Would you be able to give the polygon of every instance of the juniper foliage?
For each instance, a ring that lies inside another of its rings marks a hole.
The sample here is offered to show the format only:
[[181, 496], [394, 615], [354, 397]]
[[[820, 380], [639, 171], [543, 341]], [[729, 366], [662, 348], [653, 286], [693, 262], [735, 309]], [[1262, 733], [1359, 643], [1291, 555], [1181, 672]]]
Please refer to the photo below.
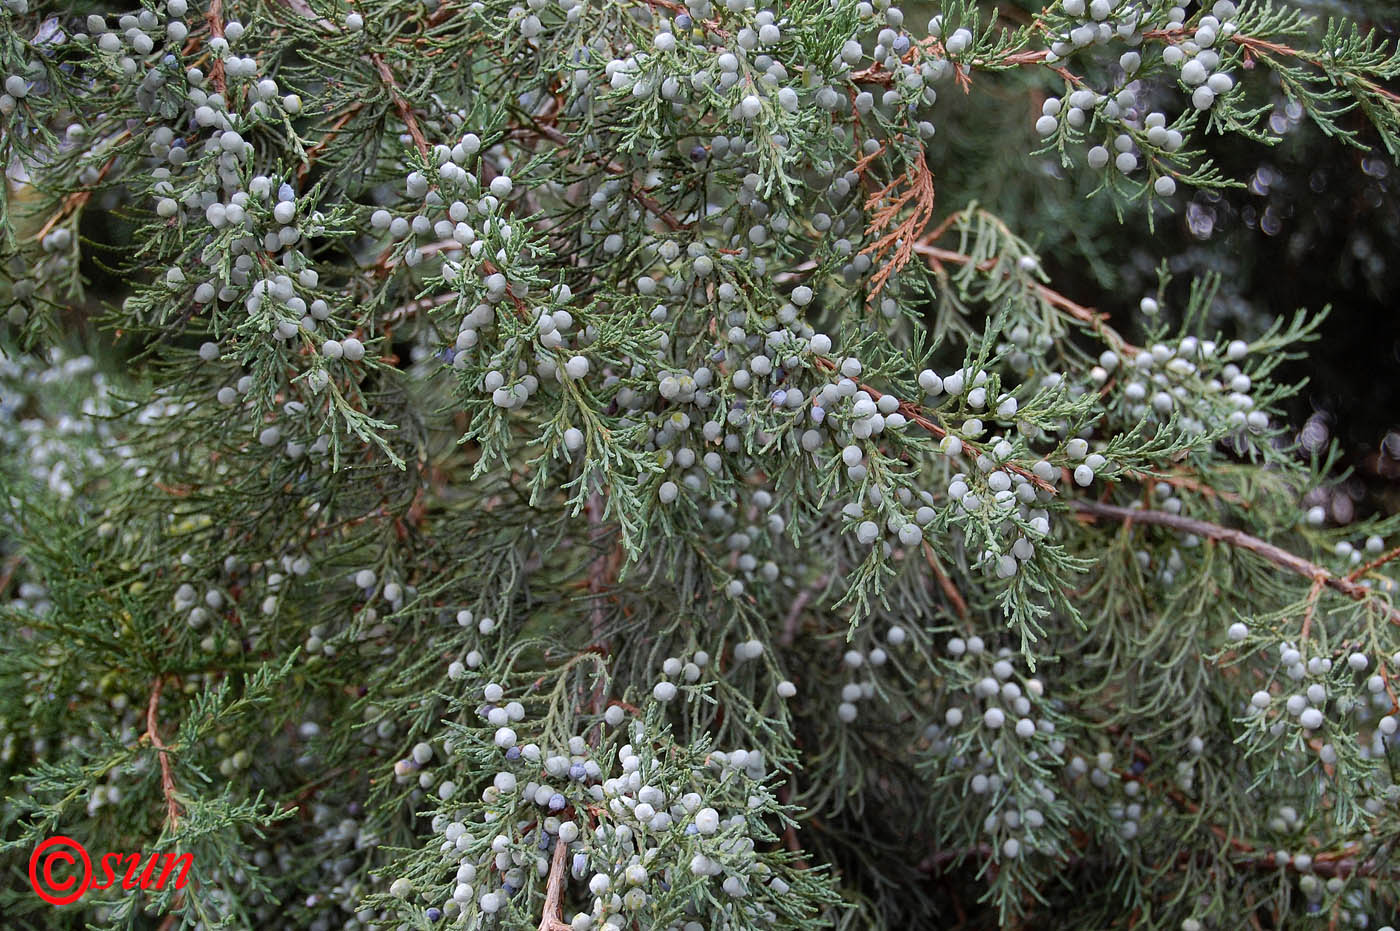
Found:
[[[1208, 329], [1218, 279], [1160, 283], [1124, 326], [1054, 288], [1032, 243], [1053, 215], [999, 216], [939, 181], [944, 163], [973, 138], [1048, 186], [1088, 178], [1094, 207], [1149, 229], [1191, 191], [1239, 185], [1205, 155], [1212, 133], [1279, 144], [1276, 109], [1289, 103], [1340, 143], [1400, 153], [1400, 55], [1371, 32], [1266, 0], [1179, 6], [1160, 0], [1062, 0], [1032, 14], [949, 0], [915, 18], [884, 0], [509, 1], [150, 0], [140, 7], [6, 0], [0, 13], [3, 346], [3, 628], [0, 632], [0, 851], [7, 927], [598, 929], [1012, 927], [1179, 929], [1383, 925], [1399, 907], [1394, 519], [1334, 527], [1299, 502], [1333, 467], [1328, 453], [1300, 447], [1274, 413], [1296, 387], [1271, 376], [1315, 334], [1322, 307], [1243, 335]], [[27, 885], [30, 852], [55, 833], [104, 849], [189, 852], [195, 865], [185, 888], [92, 890], [73, 906], [48, 906]], [[1024, 110], [1025, 137], [976, 135], [989, 108]]]

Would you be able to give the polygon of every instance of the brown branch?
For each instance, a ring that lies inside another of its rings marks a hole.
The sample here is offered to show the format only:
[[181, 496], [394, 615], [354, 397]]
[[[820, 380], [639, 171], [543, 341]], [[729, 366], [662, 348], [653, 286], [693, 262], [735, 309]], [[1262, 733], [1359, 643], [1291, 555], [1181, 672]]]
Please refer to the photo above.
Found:
[[[210, 6], [206, 16], [211, 38], [224, 38], [223, 4], [222, 0], [211, 0]], [[226, 94], [226, 86], [224, 66], [222, 59], [216, 54], [211, 54], [210, 77], [216, 90], [221, 94]]]
[[158, 723], [159, 700], [163, 686], [163, 678], [157, 677], [153, 684], [147, 712], [147, 725], [146, 736], [158, 752], [162, 775], [162, 791], [165, 798], [167, 810], [166, 819], [170, 828], [175, 828], [180, 814], [180, 808], [175, 796], [176, 791], [168, 748], [159, 735]]
[[284, 5], [304, 18], [309, 20], [329, 32], [334, 33], [340, 31], [335, 23], [324, 17], [318, 16], [306, 0], [280, 0]]
[[[781, 645], [786, 646], [791, 644], [795, 639], [801, 614], [811, 599], [814, 590], [809, 588], [801, 591], [793, 601], [785, 617], [783, 627], [777, 642]], [[827, 581], [824, 576], [818, 583], [818, 587], [824, 587]]]
[[941, 849], [929, 855], [916, 867], [919, 871], [928, 874], [937, 874], [942, 872], [942, 868], [955, 861], [969, 858], [986, 859], [993, 855], [993, 848], [988, 843], [981, 843], [959, 848]]
[[1378, 663], [1377, 673], [1382, 679], [1387, 696], [1390, 698], [1391, 702], [1389, 713], [1393, 714], [1400, 710], [1400, 696], [1398, 698], [1384, 660]]
[[[802, 850], [800, 842], [797, 837], [797, 825], [795, 821], [789, 821], [784, 830], [783, 841], [788, 850], [795, 855], [793, 862], [794, 868], [805, 871], [811, 867], [808, 860], [801, 856]], [[787, 806], [790, 802], [793, 777], [789, 775], [788, 781], [778, 787], [777, 795], [780, 803]]]
[[371, 53], [371, 59], [388, 89], [397, 111], [408, 130], [421, 156], [426, 159], [429, 153], [429, 147], [409, 104], [399, 91], [397, 82], [391, 69], [379, 53]]
[[[454, 239], [436, 241], [415, 247], [421, 256], [426, 257], [442, 252], [457, 250], [464, 250], [463, 246]], [[375, 274], [382, 276], [388, 273], [400, 263], [393, 258], [397, 243], [386, 248], [380, 255], [375, 264]], [[450, 297], [457, 298], [457, 292], [450, 292]]]
[[8, 587], [12, 579], [15, 572], [24, 559], [21, 553], [15, 553], [7, 558], [4, 565], [3, 570], [0, 570], [0, 594], [3, 594]]
[[565, 858], [568, 846], [560, 839], [556, 838], [546, 888], [546, 897], [537, 931], [571, 931], [571, 925], [562, 921], [562, 893], [565, 875]]
[[[1072, 508], [1090, 519], [1101, 517], [1167, 527], [1185, 533], [1191, 533], [1249, 551], [1276, 565], [1335, 590], [1356, 601], [1367, 601], [1378, 594], [1347, 577], [1334, 574], [1324, 567], [1242, 531], [1201, 520], [1161, 511], [1127, 508], [1086, 499], [1075, 499], [1070, 502]], [[1392, 623], [1400, 624], [1400, 610], [1383, 602], [1385, 613]]]
[[1196, 478], [1178, 473], [1158, 473], [1136, 470], [1127, 470], [1127, 475], [1142, 483], [1160, 482], [1206, 496], [1227, 501], [1244, 509], [1250, 508], [1250, 502], [1238, 494], [1213, 488]]
[[1354, 580], [1367, 573], [1400, 556], [1400, 545], [1385, 553], [1371, 561], [1360, 566], [1346, 575], [1347, 580]]
[[930, 544], [926, 540], [921, 544], [926, 559], [945, 595], [952, 604], [956, 612], [961, 619], [966, 620], [969, 615], [969, 609], [966, 601], [941, 565]]
[[1323, 578], [1318, 575], [1313, 581], [1308, 594], [1305, 607], [1303, 621], [1300, 633], [1300, 640], [1307, 641], [1319, 598], [1323, 587]]
[[384, 325], [396, 325], [423, 310], [428, 310], [455, 301], [460, 296], [456, 291], [427, 297], [398, 306], [389, 312], [384, 319]]
[[430, 28], [439, 25], [445, 21], [458, 11], [458, 7], [454, 4], [447, 2], [442, 2], [432, 14], [428, 18], [427, 23]]
[[[1039, 282], [1032, 282], [1032, 288], [1041, 300], [1089, 326], [1117, 351], [1126, 355], [1135, 355], [1142, 350], [1129, 342], [1106, 322], [1107, 315], [1078, 303], [1059, 292]], [[913, 246], [915, 252], [925, 256], [935, 268], [940, 263], [960, 265], [972, 263], [972, 257], [963, 252], [934, 246], [928, 241], [921, 241]], [[975, 265], [978, 271], [987, 272], [996, 267], [997, 259], [987, 259]], [[941, 225], [937, 231], [940, 236], [946, 229]]]
[[[93, 185], [87, 189], [67, 194], [60, 207], [40, 228], [31, 238], [36, 241], [42, 240], [56, 225], [76, 211], [82, 208], [91, 198], [96, 188], [105, 178], [117, 161], [119, 155], [113, 155], [101, 168]], [[131, 132], [128, 128], [112, 138], [111, 145], [114, 147], [131, 138]]]
[[354, 104], [332, 123], [322, 138], [305, 152], [305, 159], [298, 169], [298, 180], [304, 179], [309, 172], [313, 164], [330, 142], [363, 107], [365, 103], [361, 101]]

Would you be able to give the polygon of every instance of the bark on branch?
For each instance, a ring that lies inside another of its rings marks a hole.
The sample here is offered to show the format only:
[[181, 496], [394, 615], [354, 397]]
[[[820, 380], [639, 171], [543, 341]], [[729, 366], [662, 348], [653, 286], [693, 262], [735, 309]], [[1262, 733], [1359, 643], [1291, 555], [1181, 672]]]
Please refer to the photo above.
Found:
[[537, 931], [571, 931], [571, 925], [563, 921], [561, 916], [562, 894], [565, 875], [565, 860], [568, 845], [561, 840], [556, 839], [546, 886], [546, 897]]
[[[1075, 499], [1070, 502], [1073, 509], [1088, 518], [1108, 518], [1120, 521], [1161, 526], [1221, 542], [1236, 548], [1249, 551], [1276, 565], [1341, 593], [1354, 600], [1363, 601], [1376, 597], [1378, 593], [1347, 576], [1336, 575], [1324, 567], [1242, 531], [1210, 522], [1161, 511], [1128, 508], [1085, 499]], [[1384, 613], [1391, 622], [1400, 624], [1400, 611], [1385, 601], [1379, 601]]]
[[154, 682], [147, 710], [147, 728], [146, 735], [158, 752], [162, 775], [162, 791], [167, 805], [167, 822], [172, 831], [176, 825], [180, 814], [180, 807], [175, 797], [176, 791], [168, 748], [159, 735], [158, 726], [159, 701], [163, 685], [163, 679], [158, 677]]

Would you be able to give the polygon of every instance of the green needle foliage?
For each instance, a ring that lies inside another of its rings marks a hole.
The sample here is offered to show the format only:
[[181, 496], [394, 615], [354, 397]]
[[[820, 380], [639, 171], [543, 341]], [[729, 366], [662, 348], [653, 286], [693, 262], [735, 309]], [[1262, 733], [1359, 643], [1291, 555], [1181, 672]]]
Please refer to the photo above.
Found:
[[[954, 161], [977, 151], [1042, 185], [1081, 184], [1092, 208], [1148, 230], [1189, 192], [1239, 186], [1205, 154], [1212, 133], [1279, 144], [1278, 107], [1297, 109], [1340, 143], [1400, 153], [1400, 55], [1372, 32], [1264, 1], [1062, 0], [1030, 16], [949, 0], [913, 18], [885, 0], [527, 0], [210, 0], [148, 0], [133, 10], [51, 0], [5, 0], [0, 8], [0, 153], [10, 174], [0, 209], [0, 864], [6, 928], [537, 929], [541, 931], [942, 928], [1206, 929], [1382, 926], [1400, 910], [1394, 519], [1332, 527], [1302, 497], [1334, 471], [1328, 452], [1299, 446], [1277, 412], [1299, 386], [1272, 377], [1313, 338], [1325, 307], [1285, 314], [1257, 333], [1211, 330], [1219, 278], [1160, 282], [1125, 328], [1054, 287], [1033, 244], [1070, 213], [1064, 197], [1009, 217], [987, 209], [1005, 179]], [[185, 887], [90, 889], [73, 905], [47, 905], [29, 886], [31, 852], [59, 833], [101, 850], [190, 853]], [[1112, 262], [1112, 244], [1083, 242], [1085, 264]]]

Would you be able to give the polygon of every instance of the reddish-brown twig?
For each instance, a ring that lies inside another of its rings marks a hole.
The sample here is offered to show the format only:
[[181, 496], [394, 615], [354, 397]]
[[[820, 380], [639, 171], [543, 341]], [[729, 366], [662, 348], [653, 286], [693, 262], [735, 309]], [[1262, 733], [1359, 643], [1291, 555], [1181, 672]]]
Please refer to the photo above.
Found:
[[1196, 478], [1178, 473], [1153, 473], [1136, 470], [1129, 470], [1125, 474], [1143, 483], [1160, 482], [1209, 497], [1221, 499], [1247, 510], [1250, 506], [1250, 502], [1238, 494], [1213, 488]]
[[1314, 579], [1308, 594], [1305, 606], [1303, 621], [1300, 632], [1300, 640], [1306, 642], [1309, 636], [1311, 626], [1316, 609], [1317, 602], [1323, 589], [1324, 579], [1320, 576]]
[[[802, 850], [800, 842], [797, 837], [797, 826], [795, 821], [790, 821], [784, 829], [783, 838], [785, 845], [791, 853], [797, 855], [793, 861], [794, 867], [800, 870], [806, 870], [810, 868], [809, 862], [801, 856]], [[778, 787], [777, 793], [779, 802], [784, 805], [789, 804], [791, 797], [791, 788], [792, 778], [790, 774], [788, 782]]]
[[305, 151], [305, 159], [298, 169], [298, 179], [304, 179], [311, 169], [313, 164], [330, 142], [363, 107], [365, 103], [361, 101], [352, 105], [331, 124], [322, 138]]
[[[207, 12], [206, 18], [211, 38], [224, 38], [224, 23], [222, 13], [222, 0], [211, 0], [210, 6]], [[211, 56], [210, 71], [210, 78], [216, 90], [221, 94], [227, 93], [223, 60], [216, 53]]]
[[1346, 577], [1349, 580], [1354, 580], [1370, 572], [1400, 555], [1400, 545], [1349, 572]]
[[[1059, 292], [1039, 282], [1032, 282], [1031, 287], [1039, 298], [1049, 305], [1088, 325], [1097, 333], [1116, 351], [1125, 355], [1135, 355], [1141, 350], [1130, 343], [1106, 323], [1106, 315], [1076, 302]], [[916, 253], [924, 255], [935, 268], [941, 263], [960, 265], [972, 263], [972, 257], [963, 252], [934, 246], [926, 240], [915, 244], [913, 248]], [[996, 267], [997, 259], [989, 259], [977, 264], [978, 271], [987, 272]], [[938, 233], [946, 232], [946, 228], [940, 227]]]
[[434, 295], [400, 305], [389, 312], [384, 319], [384, 326], [396, 325], [421, 311], [428, 310], [456, 301], [460, 295], [456, 292], [449, 292], [444, 294]]
[[388, 89], [397, 112], [404, 123], [421, 156], [426, 159], [429, 152], [429, 147], [415, 116], [407, 100], [402, 96], [392, 70], [379, 53], [371, 53], [371, 59]]
[[1385, 691], [1391, 702], [1389, 713], [1395, 714], [1400, 708], [1400, 698], [1398, 698], [1392, 682], [1385, 661], [1378, 662], [1377, 674], [1381, 677]]
[[[96, 180], [88, 189], [70, 193], [64, 199], [60, 207], [40, 228], [32, 237], [36, 241], [41, 240], [61, 221], [83, 207], [91, 198], [95, 188], [104, 179], [117, 161], [118, 156], [114, 155], [107, 160], [99, 171]], [[111, 146], [115, 146], [130, 138], [131, 130], [124, 130], [112, 138]]]
[[810, 589], [803, 589], [794, 599], [785, 617], [784, 623], [778, 641], [780, 645], [790, 645], [795, 639], [802, 612], [810, 600], [812, 593]]
[[969, 609], [967, 603], [942, 566], [929, 543], [924, 540], [922, 547], [925, 557], [939, 584], [945, 595], [952, 604], [960, 619], [966, 620], [969, 614]]
[[1070, 506], [1089, 519], [1104, 517], [1122, 521], [1161, 526], [1221, 542], [1238, 549], [1250, 551], [1276, 565], [1333, 589], [1358, 602], [1376, 598], [1388, 619], [1400, 625], [1400, 611], [1387, 602], [1378, 600], [1378, 593], [1347, 577], [1334, 574], [1324, 567], [1245, 532], [1206, 521], [1161, 511], [1127, 508], [1086, 499], [1074, 499]]
[[162, 774], [162, 789], [167, 808], [167, 823], [172, 830], [176, 825], [180, 814], [180, 807], [176, 799], [176, 790], [168, 748], [159, 735], [158, 726], [159, 701], [163, 686], [163, 678], [157, 677], [154, 682], [148, 705], [146, 736], [157, 750]]
[[14, 573], [23, 560], [23, 555], [16, 553], [7, 558], [4, 565], [3, 570], [0, 570], [0, 594], [3, 594], [8, 587]]
[[562, 894], [565, 876], [565, 861], [568, 845], [561, 840], [556, 839], [546, 886], [546, 896], [538, 931], [571, 931], [571, 926], [562, 920]]

